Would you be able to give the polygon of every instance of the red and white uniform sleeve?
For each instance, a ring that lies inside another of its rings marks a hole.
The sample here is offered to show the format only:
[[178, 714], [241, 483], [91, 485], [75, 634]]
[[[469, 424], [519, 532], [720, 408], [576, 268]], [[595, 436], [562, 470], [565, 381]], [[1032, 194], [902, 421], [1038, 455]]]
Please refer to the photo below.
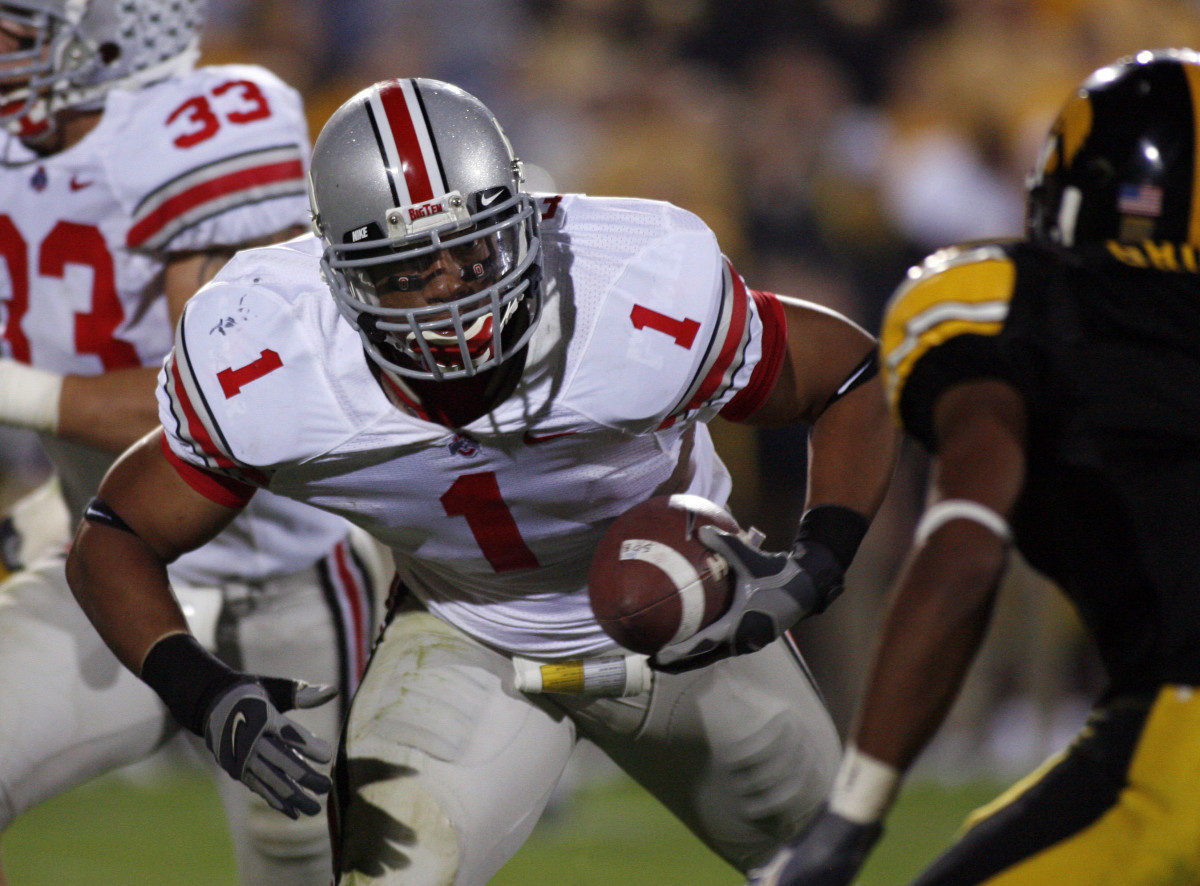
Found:
[[160, 378], [160, 416], [164, 427], [163, 450], [183, 479], [197, 491], [219, 504], [234, 508], [246, 504], [259, 486], [265, 486], [269, 479], [267, 474], [236, 462], [229, 451], [224, 433], [208, 410], [206, 397], [198, 382], [189, 356], [185, 322], [181, 322], [175, 348], [165, 362]]
[[240, 252], [187, 304], [177, 328], [174, 348], [166, 360], [158, 383], [159, 415], [172, 460], [188, 482], [220, 504], [236, 504], [256, 487], [271, 488], [278, 469], [329, 450], [350, 433], [338, 397], [333, 393], [326, 367], [326, 352], [338, 353], [346, 338], [357, 345], [357, 337], [347, 324], [336, 325], [333, 343], [317, 338], [306, 324], [306, 312], [333, 304], [326, 291], [314, 289], [320, 247], [311, 235], [287, 243]]
[[[751, 290], [719, 249], [714, 235], [696, 216], [675, 207], [655, 202], [584, 198], [563, 204], [572, 236], [601, 241], [626, 237], [633, 226], [639, 247], [624, 259], [614, 277], [582, 266], [574, 273], [577, 296], [582, 292], [576, 341], [581, 341], [569, 384], [571, 406], [598, 422], [636, 434], [667, 428], [679, 422], [706, 421], [719, 414], [736, 421], [757, 410], [773, 386], [782, 363], [785, 335], [782, 307], [774, 296]], [[603, 291], [593, 303], [585, 293]]]
[[131, 217], [125, 245], [132, 249], [156, 251], [202, 250], [217, 245], [236, 245], [309, 222], [305, 175], [309, 154], [308, 129], [299, 95], [270, 72], [255, 66], [233, 65], [201, 68], [188, 75], [139, 92], [114, 92], [106, 112], [126, 145], [144, 145], [145, 163], [127, 163], [114, 156], [110, 164], [113, 182]]
[[694, 379], [682, 411], [676, 411], [672, 417], [694, 410], [719, 408], [720, 415], [731, 421], [741, 420], [761, 406], [777, 380], [786, 344], [786, 329], [782, 306], [773, 294], [750, 289], [727, 260], [722, 280], [722, 301], [726, 308], [722, 313], [721, 322], [715, 328], [710, 348], [711, 354]]

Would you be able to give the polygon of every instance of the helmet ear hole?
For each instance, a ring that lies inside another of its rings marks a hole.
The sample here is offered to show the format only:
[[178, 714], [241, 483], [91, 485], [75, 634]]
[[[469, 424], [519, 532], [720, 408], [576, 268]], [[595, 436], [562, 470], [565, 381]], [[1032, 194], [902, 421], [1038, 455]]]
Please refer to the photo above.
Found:
[[112, 42], [104, 42], [98, 48], [98, 54], [100, 59], [104, 65], [110, 65], [116, 62], [120, 58], [122, 53], [119, 45]]

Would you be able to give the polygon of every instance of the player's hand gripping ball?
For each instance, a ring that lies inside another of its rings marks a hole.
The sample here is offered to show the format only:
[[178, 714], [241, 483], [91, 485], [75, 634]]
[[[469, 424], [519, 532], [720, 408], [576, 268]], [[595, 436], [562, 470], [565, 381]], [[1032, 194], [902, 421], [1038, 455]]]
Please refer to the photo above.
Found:
[[726, 559], [701, 543], [695, 531], [706, 523], [734, 533], [741, 531], [732, 516], [715, 504], [697, 495], [656, 496], [631, 508], [611, 525], [594, 553], [589, 575], [589, 594], [592, 610], [601, 627], [620, 645], [634, 652], [650, 655], [668, 644], [683, 641], [719, 618], [730, 605], [735, 577]]

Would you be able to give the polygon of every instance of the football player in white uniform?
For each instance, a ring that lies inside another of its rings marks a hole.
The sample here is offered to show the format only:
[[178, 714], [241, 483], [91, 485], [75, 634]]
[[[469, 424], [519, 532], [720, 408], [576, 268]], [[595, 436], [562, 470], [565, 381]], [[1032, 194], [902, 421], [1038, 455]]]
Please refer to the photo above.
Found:
[[[0, 367], [0, 422], [39, 431], [71, 515], [77, 520], [116, 454], [157, 425], [154, 384], [185, 300], [240, 246], [274, 242], [301, 231], [307, 220], [305, 172], [310, 148], [299, 96], [266, 70], [254, 66], [193, 67], [204, 0], [16, 0], [0, 5], [0, 281], [4, 323]], [[337, 686], [347, 699], [365, 663], [372, 632], [372, 596], [381, 577], [373, 541], [335, 516], [270, 494], [258, 498], [211, 546], [172, 565], [172, 580], [205, 643], [230, 664]], [[0, 830], [32, 805], [115, 767], [143, 759], [180, 729], [157, 696], [118, 665], [70, 595], [64, 569], [68, 528], [48, 555], [10, 578], [0, 593]], [[221, 774], [243, 883], [327, 885], [331, 853], [320, 821], [292, 822]], [[340, 727], [339, 703], [297, 715], [316, 734], [333, 741]]]
[[[313, 749], [273, 704], [273, 691], [251, 672], [232, 670], [202, 650], [169, 592], [165, 563], [209, 538], [266, 490], [346, 516], [392, 548], [399, 578], [384, 628], [349, 716], [335, 771], [335, 846], [340, 884], [485, 884], [529, 835], [579, 737], [596, 743], [726, 861], [744, 871], [808, 822], [831, 782], [839, 753], [835, 729], [786, 630], [831, 601], [888, 484], [897, 445], [876, 375], [873, 338], [844, 318], [814, 305], [750, 289], [721, 254], [709, 227], [689, 212], [652, 200], [526, 194], [520, 165], [496, 120], [478, 100], [448, 83], [407, 78], [377, 83], [335, 111], [314, 146], [310, 196], [317, 235], [239, 254], [186, 308], [159, 385], [162, 426], [121, 457], [91, 505], [70, 554], [68, 572], [77, 598], [123, 662], [159, 691], [180, 720], [207, 734], [218, 758], [252, 784], [267, 776], [299, 807], [324, 786], [312, 778]], [[740, 574], [731, 612], [696, 637], [660, 652], [651, 688], [628, 697], [517, 691], [513, 657], [551, 662], [622, 654], [592, 617], [585, 587], [591, 552], [613, 518], [651, 495], [684, 491], [725, 503], [731, 484], [704, 423], [718, 414], [751, 424], [812, 423], [808, 504], [796, 542], [787, 553], [767, 553], [732, 535], [707, 536]]]

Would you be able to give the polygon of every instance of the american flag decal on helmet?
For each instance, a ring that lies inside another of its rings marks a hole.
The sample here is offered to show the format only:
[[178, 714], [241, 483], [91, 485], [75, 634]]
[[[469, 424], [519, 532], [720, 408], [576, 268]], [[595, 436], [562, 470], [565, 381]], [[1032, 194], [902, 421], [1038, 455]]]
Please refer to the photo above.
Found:
[[1150, 217], [1157, 217], [1162, 214], [1163, 202], [1163, 188], [1148, 184], [1137, 184], [1127, 183], [1120, 186], [1118, 192], [1118, 213], [1129, 214]]
[[440, 160], [436, 151], [421, 98], [413, 79], [387, 81], [376, 88], [366, 104], [397, 207], [426, 202], [445, 195], [448, 189]]

